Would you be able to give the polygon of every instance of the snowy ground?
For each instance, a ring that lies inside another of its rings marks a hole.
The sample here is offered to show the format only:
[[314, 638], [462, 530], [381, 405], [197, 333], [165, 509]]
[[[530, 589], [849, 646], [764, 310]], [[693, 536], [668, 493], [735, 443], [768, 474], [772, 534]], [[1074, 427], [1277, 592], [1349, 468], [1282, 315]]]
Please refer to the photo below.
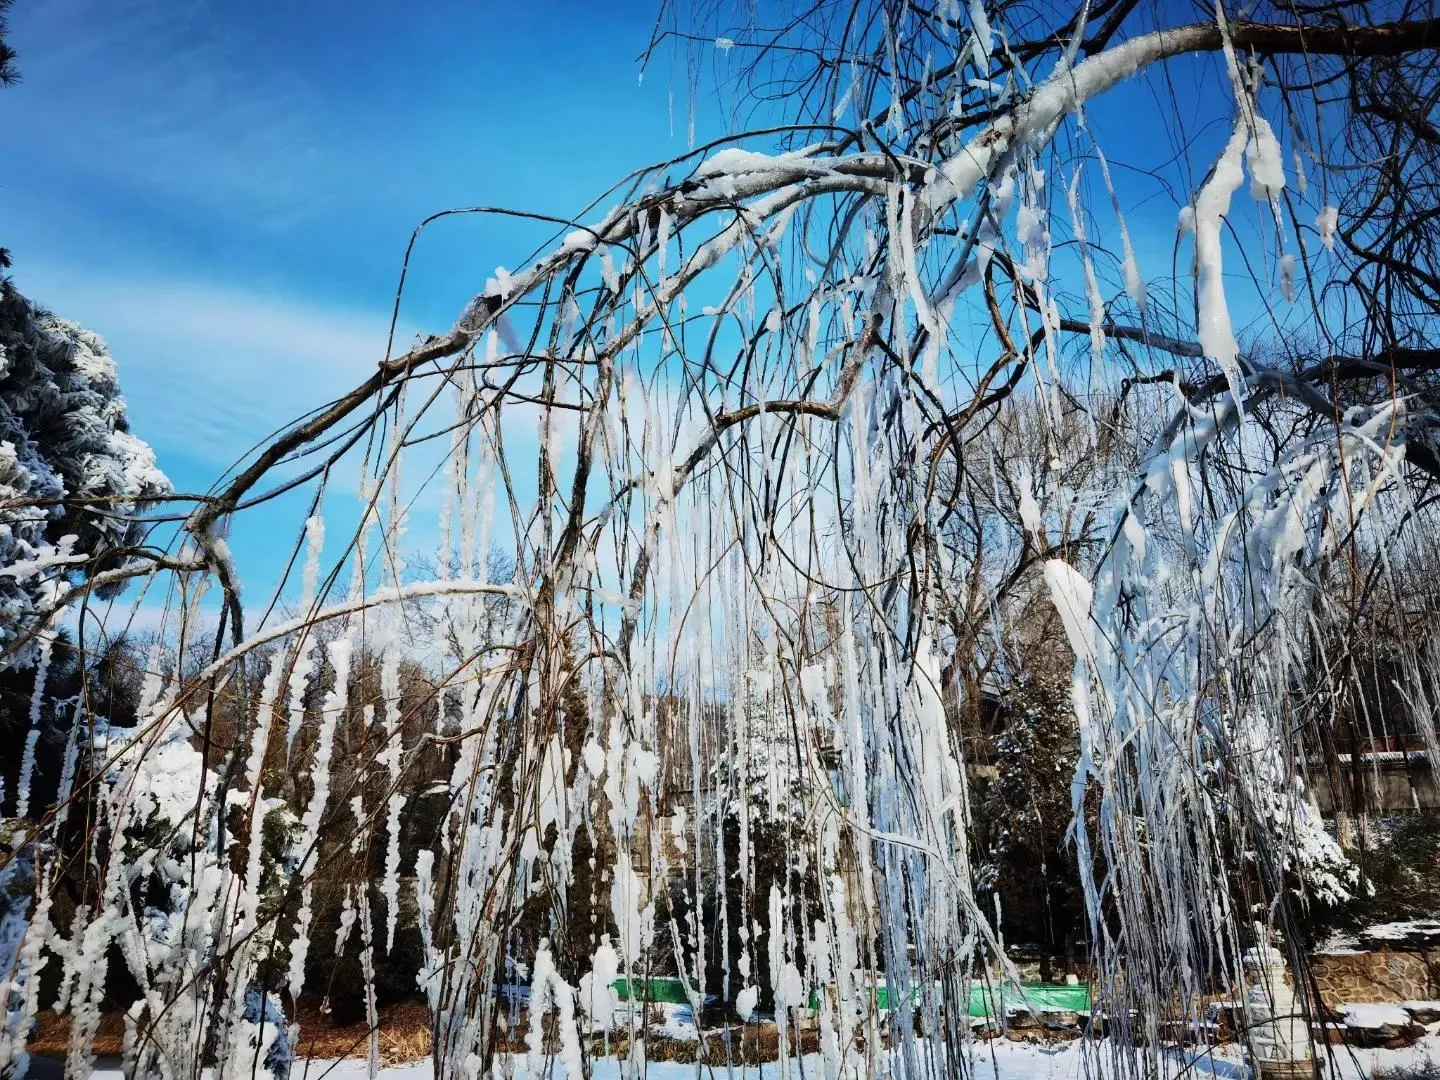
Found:
[[[972, 1074], [977, 1080], [1067, 1080], [1085, 1075], [1078, 1042], [1048, 1046], [998, 1040], [975, 1045]], [[1370, 1080], [1377, 1070], [1433, 1062], [1440, 1066], [1440, 1035], [1429, 1034], [1407, 1050], [1363, 1050], [1334, 1046], [1334, 1066], [1328, 1071], [1333, 1080]], [[1174, 1054], [1172, 1077], [1213, 1077], [1219, 1080], [1246, 1080], [1249, 1074], [1234, 1047], [1207, 1053]], [[368, 1075], [365, 1061], [325, 1062], [297, 1063], [292, 1075], [293, 1080], [360, 1080]], [[690, 1080], [698, 1074], [694, 1063], [650, 1063], [645, 1072], [646, 1080]], [[432, 1070], [429, 1060], [380, 1070], [384, 1080], [431, 1080]], [[773, 1062], [762, 1068], [705, 1071], [705, 1077], [777, 1077], [780, 1071]], [[619, 1080], [621, 1063], [609, 1059], [593, 1061], [593, 1076], [599, 1080]], [[825, 1075], [819, 1056], [805, 1058], [793, 1076], [819, 1077]], [[121, 1080], [119, 1069], [101, 1069], [91, 1075], [98, 1080]], [[524, 1058], [514, 1060], [516, 1078], [526, 1075]], [[557, 1067], [553, 1075], [563, 1074]]]

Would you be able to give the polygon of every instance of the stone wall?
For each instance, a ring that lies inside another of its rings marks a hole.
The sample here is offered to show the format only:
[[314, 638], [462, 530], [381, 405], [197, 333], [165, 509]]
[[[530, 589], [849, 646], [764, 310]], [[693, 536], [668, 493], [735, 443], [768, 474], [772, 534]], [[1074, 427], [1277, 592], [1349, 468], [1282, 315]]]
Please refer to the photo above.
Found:
[[1333, 1010], [1346, 1003], [1389, 1003], [1440, 999], [1440, 950], [1405, 951], [1377, 950], [1373, 951], [1316, 954], [1310, 958], [1311, 970], [1325, 1006]]

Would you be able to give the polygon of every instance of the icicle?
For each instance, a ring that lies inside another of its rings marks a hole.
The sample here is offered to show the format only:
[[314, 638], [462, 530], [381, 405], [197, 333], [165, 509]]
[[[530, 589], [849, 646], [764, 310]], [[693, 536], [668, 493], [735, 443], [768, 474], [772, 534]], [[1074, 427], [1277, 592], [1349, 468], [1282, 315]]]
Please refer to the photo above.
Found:
[[424, 991], [432, 1013], [438, 1012], [441, 972], [441, 962], [434, 946], [434, 887], [433, 876], [434, 854], [428, 848], [417, 851], [416, 864], [418, 924], [421, 938], [424, 961], [416, 977], [419, 988]]
[[1276, 205], [1286, 183], [1282, 149], [1269, 123], [1262, 117], [1255, 114], [1252, 118], [1252, 129], [1246, 149], [1246, 164], [1251, 176], [1251, 194], [1253, 198]]
[[342, 636], [329, 644], [327, 651], [336, 682], [323, 701], [311, 777], [313, 791], [301, 823], [299, 850], [303, 852], [299, 872], [302, 881], [301, 904], [295, 920], [287, 978], [290, 997], [297, 1000], [303, 987], [312, 917], [313, 871], [318, 859], [320, 831], [329, 794], [330, 770], [336, 728], [347, 705], [350, 664], [353, 646], [349, 636]]
[[633, 869], [630, 853], [623, 849], [617, 852], [612, 879], [612, 912], [618, 931], [617, 948], [625, 963], [627, 974], [642, 961], [644, 951], [650, 939], [653, 914], [651, 906], [644, 903], [645, 893], [641, 880]]
[[[1139, 268], [1126, 218], [1123, 212], [1118, 192], [1115, 187], [1107, 158], [1096, 141], [1094, 148], [1100, 167], [1104, 185], [1109, 196], [1120, 234], [1122, 249], [1122, 270], [1125, 290], [1141, 312], [1145, 311], [1147, 296], [1146, 286]], [[1078, 114], [1083, 128], [1084, 112]]]
[[618, 996], [614, 986], [620, 972], [620, 959], [610, 943], [610, 935], [604, 934], [591, 958], [591, 971], [580, 978], [579, 995], [582, 1008], [596, 1026], [607, 1031], [614, 1023], [614, 1014], [618, 1004]]
[[358, 914], [355, 903], [354, 892], [354, 887], [347, 884], [344, 890], [342, 905], [335, 936], [335, 952], [337, 957], [341, 955], [351, 936]]
[[1294, 255], [1286, 254], [1281, 256], [1279, 265], [1281, 273], [1281, 289], [1284, 299], [1288, 302], [1293, 303], [1295, 299], [1295, 277], [1297, 261]]
[[47, 628], [40, 636], [33, 688], [29, 706], [29, 727], [24, 746], [16, 795], [16, 817], [23, 819], [29, 815], [32, 781], [36, 760], [36, 750], [42, 729], [42, 710], [45, 699], [45, 692], [55, 641], [54, 633]]
[[1238, 407], [1242, 394], [1242, 376], [1239, 364], [1239, 349], [1231, 325], [1223, 278], [1221, 240], [1222, 225], [1229, 208], [1231, 197], [1243, 179], [1241, 159], [1248, 137], [1243, 121], [1237, 121], [1227, 145], [1195, 198], [1194, 211], [1197, 335], [1205, 355], [1216, 362], [1228, 381], [1231, 393]]
[[379, 1024], [376, 1000], [372, 918], [369, 898], [362, 885], [359, 906], [361, 930], [361, 966], [365, 992], [366, 1015], [368, 1031], [367, 1045], [368, 1051], [367, 1057], [368, 1077], [372, 1080], [377, 1080], [380, 1070]]
[[983, 71], [987, 69], [989, 58], [993, 51], [993, 34], [984, 4], [984, 0], [969, 0], [969, 8], [971, 24], [975, 32], [976, 67]]
[[288, 680], [288, 719], [286, 735], [286, 753], [288, 758], [293, 754], [294, 742], [304, 722], [305, 710], [305, 698], [310, 680], [315, 670], [315, 645], [306, 645], [303, 635]]
[[401, 783], [404, 754], [402, 723], [402, 708], [398, 650], [391, 636], [385, 643], [381, 663], [381, 692], [384, 704], [385, 728], [385, 746], [380, 757], [387, 770], [391, 793], [387, 801], [387, 840], [384, 879], [380, 890], [386, 901], [386, 931], [385, 946], [387, 953], [393, 950], [399, 915], [399, 881], [401, 820], [406, 802]]
[[1318, 214], [1316, 220], [1316, 227], [1322, 243], [1328, 251], [1333, 251], [1334, 245], [1334, 237], [1338, 222], [1338, 211], [1334, 206], [1326, 205]]
[[310, 610], [316, 599], [320, 568], [320, 561], [323, 549], [325, 529], [323, 517], [317, 513], [307, 518], [305, 524], [306, 546], [306, 558], [302, 574], [302, 591], [299, 611], [303, 614]]
[[[0, 1075], [25, 1075], [28, 1064], [27, 1041], [38, 1010], [41, 972], [49, 961], [44, 951], [53, 930], [49, 917], [51, 902], [49, 873], [36, 873], [27, 854], [22, 851], [0, 875], [0, 888], [11, 894], [9, 909], [0, 920], [0, 983]], [[18, 879], [25, 872], [39, 877], [33, 916], [29, 914], [25, 900], [16, 898]]]
[[574, 1013], [575, 992], [559, 975], [554, 966], [547, 941], [542, 940], [537, 951], [531, 985], [529, 1026], [526, 1037], [530, 1078], [539, 1078], [543, 1074], [545, 1055], [543, 1047], [544, 1035], [543, 1016], [553, 1008], [557, 1013], [557, 1026], [560, 1038], [560, 1056], [567, 1080], [584, 1080], [585, 1070]]
[[736, 996], [735, 1003], [735, 1011], [742, 1023], [750, 1023], [758, 1003], [759, 989], [752, 985], [741, 989]]
[[782, 895], [778, 884], [771, 884], [768, 901], [768, 971], [773, 993], [777, 1029], [780, 1072], [782, 1079], [789, 1076], [789, 1050], [788, 1033], [789, 1009], [798, 1003], [791, 1000], [794, 988], [791, 973], [793, 966], [787, 962], [784, 949], [785, 935]]
[[245, 1001], [261, 951], [257, 935], [261, 902], [261, 879], [263, 870], [264, 832], [267, 804], [262, 791], [262, 775], [283, 674], [285, 653], [277, 649], [263, 680], [253, 730], [250, 736], [250, 752], [244, 767], [245, 796], [250, 802], [246, 865], [235, 904], [233, 920], [227, 930], [232, 956], [229, 1007], [222, 1021], [231, 1034], [221, 1045], [228, 1045], [228, 1056], [222, 1055], [219, 1065], [222, 1076], [233, 1064], [238, 1067], [250, 1051], [248, 1031], [244, 1022]]
[[1090, 334], [1093, 371], [1101, 371], [1104, 361], [1104, 332], [1105, 308], [1090, 255], [1078, 190], [1082, 174], [1077, 168], [1067, 193], [1067, 198], [1076, 241], [1080, 254], [1090, 312]]

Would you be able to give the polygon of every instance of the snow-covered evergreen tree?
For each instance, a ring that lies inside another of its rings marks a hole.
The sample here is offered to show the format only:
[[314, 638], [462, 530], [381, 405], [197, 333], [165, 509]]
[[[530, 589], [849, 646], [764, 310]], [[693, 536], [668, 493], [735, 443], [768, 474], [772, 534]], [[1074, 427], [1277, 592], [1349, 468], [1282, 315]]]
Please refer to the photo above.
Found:
[[101, 337], [35, 306], [6, 281], [0, 281], [0, 569], [0, 667], [33, 665], [40, 645], [37, 623], [80, 581], [121, 567], [146, 528], [134, 515], [146, 503], [171, 492], [169, 481], [157, 467], [152, 449], [130, 432], [116, 367]]
[[60, 624], [63, 606], [88, 589], [103, 599], [126, 582], [146, 527], [136, 513], [172, 489], [148, 445], [130, 433], [115, 363], [99, 337], [30, 303], [7, 279], [0, 278], [0, 737], [9, 749], [0, 761], [0, 812], [23, 818], [45, 808], [31, 788], [38, 775], [54, 781], [61, 772], [41, 760], [58, 756], [60, 739], [43, 737], [74, 720], [81, 667]]

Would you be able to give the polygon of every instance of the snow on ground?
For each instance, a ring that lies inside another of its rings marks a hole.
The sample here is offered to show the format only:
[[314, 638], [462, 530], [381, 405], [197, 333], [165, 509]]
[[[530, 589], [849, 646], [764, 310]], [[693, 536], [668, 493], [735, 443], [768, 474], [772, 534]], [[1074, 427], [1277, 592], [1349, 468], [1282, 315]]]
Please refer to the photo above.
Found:
[[[1049, 1046], [998, 1040], [974, 1044], [971, 1075], [978, 1080], [1068, 1080], [1085, 1076], [1079, 1041]], [[1326, 1072], [1334, 1080], [1370, 1080], [1377, 1070], [1440, 1061], [1440, 1034], [1429, 1034], [1407, 1049], [1396, 1050], [1367, 1050], [1341, 1046], [1320, 1049], [1333, 1051], [1332, 1065]], [[1222, 1080], [1245, 1080], [1250, 1075], [1237, 1048], [1232, 1046], [1209, 1051], [1173, 1052], [1172, 1079], [1213, 1077]], [[364, 1060], [338, 1062], [297, 1062], [291, 1080], [361, 1080], [369, 1074]], [[647, 1065], [645, 1080], [693, 1080], [698, 1071], [693, 1063], [658, 1062]], [[432, 1064], [427, 1060], [380, 1070], [383, 1080], [431, 1080]], [[594, 1080], [618, 1080], [622, 1075], [619, 1060], [603, 1059], [592, 1062]], [[713, 1075], [733, 1080], [749, 1077], [762, 1078], [761, 1067], [727, 1070], [716, 1066]], [[804, 1075], [812, 1077], [825, 1075], [819, 1055], [804, 1058]], [[118, 1069], [100, 1069], [91, 1075], [97, 1080], [122, 1080]], [[518, 1055], [513, 1062], [513, 1076], [526, 1076], [526, 1060]], [[762, 1075], [777, 1076], [776, 1063], [766, 1063]]]
[[1362, 931], [1363, 935], [1379, 940], [1402, 941], [1416, 934], [1440, 934], [1440, 921], [1432, 920], [1412, 920], [1373, 925]]
[[1409, 1012], [1400, 1005], [1388, 1004], [1367, 1004], [1348, 1004], [1343, 1006], [1342, 1013], [1344, 1022], [1347, 1026], [1367, 1029], [1378, 1029], [1388, 1027], [1405, 1028], [1412, 1022]]
[[1360, 932], [1359, 938], [1362, 945], [1377, 946], [1389, 946], [1398, 943], [1419, 946], [1428, 946], [1440, 943], [1440, 920], [1426, 919], [1386, 923], [1370, 926]]
[[1336, 931], [1325, 940], [1318, 952], [1328, 955], [1349, 954], [1392, 948], [1398, 945], [1421, 946], [1432, 946], [1440, 943], [1440, 920], [1423, 919], [1370, 925], [1358, 931]]

